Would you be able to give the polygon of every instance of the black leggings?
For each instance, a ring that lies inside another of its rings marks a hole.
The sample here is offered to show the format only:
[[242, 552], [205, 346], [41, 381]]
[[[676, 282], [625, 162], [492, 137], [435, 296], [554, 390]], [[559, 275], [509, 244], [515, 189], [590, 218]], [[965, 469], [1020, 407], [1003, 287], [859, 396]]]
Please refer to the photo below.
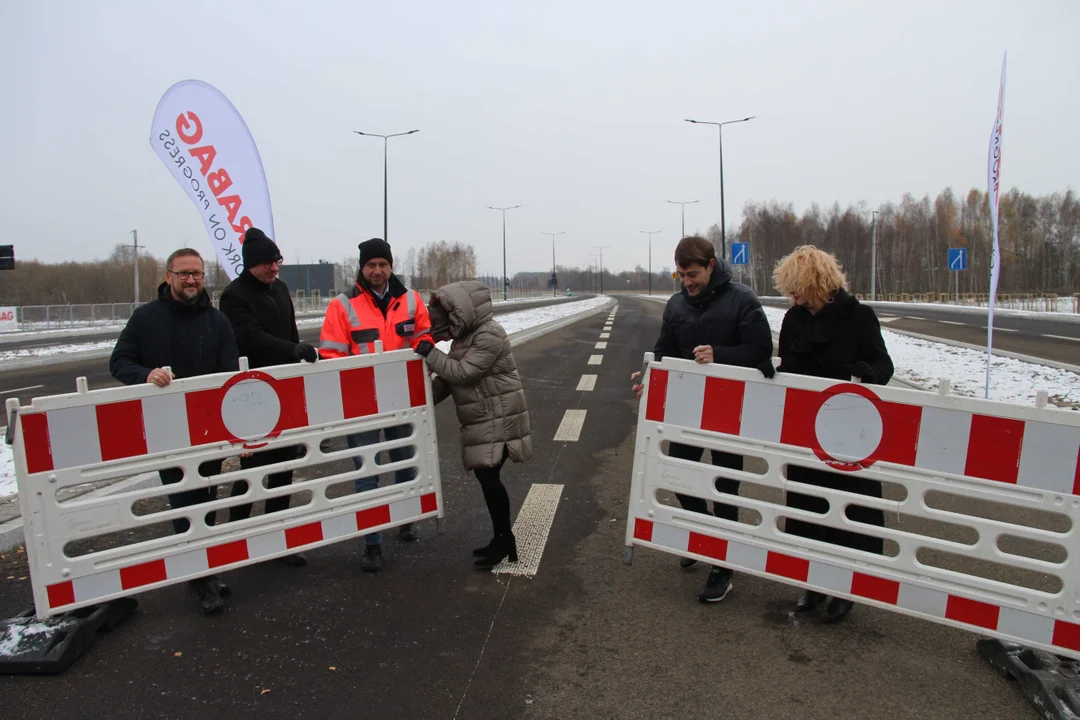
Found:
[[[500, 478], [502, 463], [492, 468], [479, 468], [473, 471], [480, 484], [486, 505], [492, 522], [493, 530], [495, 535], [506, 535], [511, 533], [510, 504], [508, 493]], [[505, 463], [505, 454], [503, 460]]]

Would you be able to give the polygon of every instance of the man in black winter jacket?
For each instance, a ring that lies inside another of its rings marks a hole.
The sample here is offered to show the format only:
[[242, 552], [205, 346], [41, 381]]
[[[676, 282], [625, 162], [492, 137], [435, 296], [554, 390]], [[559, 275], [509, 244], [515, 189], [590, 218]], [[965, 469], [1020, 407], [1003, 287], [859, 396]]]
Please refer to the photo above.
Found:
[[[204, 271], [203, 260], [196, 250], [185, 248], [173, 252], [167, 259], [165, 281], [158, 287], [158, 298], [136, 309], [118, 339], [109, 362], [111, 375], [128, 386], [147, 382], [165, 388], [174, 379], [238, 370], [238, 354], [231, 324], [223, 314], [214, 308], [203, 287]], [[190, 582], [198, 595], [202, 611], [209, 614], [221, 609], [228, 588], [213, 575]], [[170, 494], [169, 498], [172, 508], [180, 508], [211, 501], [216, 498], [216, 487], [206, 487]], [[175, 467], [159, 471], [163, 486], [183, 481], [185, 470]], [[199, 474], [208, 478], [221, 473], [221, 459], [200, 463]], [[190, 525], [186, 517], [172, 520], [175, 532], [186, 533]], [[213, 524], [213, 515], [208, 515], [206, 522]]]
[[[259, 229], [251, 228], [245, 232], [242, 247], [244, 271], [225, 288], [220, 300], [220, 307], [232, 324], [241, 356], [247, 357], [250, 368], [317, 360], [317, 352], [311, 344], [300, 342], [293, 304], [287, 285], [277, 277], [282, 260], [278, 246]], [[241, 468], [250, 469], [289, 461], [298, 457], [295, 446], [271, 449], [241, 458]], [[267, 478], [267, 489], [288, 486], [292, 480], [292, 470], [269, 474]], [[269, 513], [288, 509], [291, 496], [283, 495], [266, 500], [264, 512]], [[230, 522], [249, 518], [252, 507], [251, 503], [230, 507]], [[306, 565], [306, 559], [299, 553], [278, 558], [281, 563], [295, 567]], [[238, 482], [233, 488], [234, 497], [247, 491]], [[248, 478], [253, 483], [262, 479]]]
[[[770, 358], [772, 353], [772, 334], [765, 314], [757, 297], [749, 287], [732, 281], [731, 267], [722, 259], [717, 259], [711, 242], [699, 236], [684, 237], [676, 247], [675, 261], [683, 289], [669, 300], [664, 312], [660, 336], [654, 348], [656, 361], [668, 356], [692, 360], [701, 364], [716, 363], [755, 368]], [[698, 591], [698, 598], [704, 602], [720, 602], [732, 589], [730, 569], [713, 566], [706, 582]], [[703, 448], [670, 442], [668, 454], [673, 457], [698, 462], [703, 457]], [[743, 456], [712, 450], [710, 454], [713, 466], [742, 470]], [[693, 512], [708, 514], [708, 501], [697, 497], [675, 494], [682, 507]], [[713, 513], [718, 517], [737, 522], [739, 508], [714, 501]], [[715, 481], [720, 493], [739, 494], [739, 481], [721, 477]], [[695, 566], [696, 560], [685, 558], [680, 562], [684, 569]], [[640, 398], [643, 387], [635, 384], [635, 394]]]

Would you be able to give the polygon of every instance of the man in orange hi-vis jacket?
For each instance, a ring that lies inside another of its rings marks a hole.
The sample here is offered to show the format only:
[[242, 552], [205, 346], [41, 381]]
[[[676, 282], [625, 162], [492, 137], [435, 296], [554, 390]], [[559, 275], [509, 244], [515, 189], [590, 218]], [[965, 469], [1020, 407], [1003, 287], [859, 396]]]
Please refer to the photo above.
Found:
[[[428, 349], [434, 344], [430, 332], [430, 318], [425, 304], [417, 291], [407, 289], [392, 271], [393, 259], [390, 245], [383, 239], [374, 238], [360, 244], [359, 272], [352, 290], [335, 298], [328, 307], [320, 335], [319, 353], [322, 358], [329, 359], [374, 352], [374, 341], [381, 341], [384, 352], [408, 348]], [[361, 568], [372, 573], [380, 570], [384, 564], [381, 547], [381, 532], [367, 534], [365, 552], [360, 562]], [[346, 436], [351, 449], [380, 442], [380, 429]], [[409, 425], [388, 427], [382, 431], [387, 442], [407, 438], [412, 434]], [[355, 480], [355, 492], [378, 488], [378, 474]], [[408, 446], [388, 450], [392, 463], [413, 457], [414, 450]], [[399, 539], [405, 542], [415, 542], [419, 537], [412, 523], [400, 527]], [[415, 467], [394, 472], [394, 483], [410, 482], [415, 476]], [[352, 459], [357, 470], [364, 466], [363, 457], [357, 456]]]

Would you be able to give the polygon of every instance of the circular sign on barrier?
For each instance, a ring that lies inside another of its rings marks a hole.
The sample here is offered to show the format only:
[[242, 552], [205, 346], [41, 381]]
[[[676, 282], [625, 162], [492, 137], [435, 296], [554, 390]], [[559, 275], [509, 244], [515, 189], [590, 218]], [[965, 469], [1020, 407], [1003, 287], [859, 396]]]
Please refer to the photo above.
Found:
[[221, 405], [221, 418], [225, 429], [232, 437], [234, 441], [244, 443], [244, 447], [250, 449], [263, 446], [266, 442], [250, 445], [252, 441], [266, 440], [274, 437], [280, 433], [277, 429], [281, 414], [281, 404], [280, 399], [273, 385], [274, 381], [273, 377], [261, 371], [248, 371], [234, 376], [222, 386], [224, 392]]
[[880, 398], [866, 386], [855, 383], [845, 383], [834, 386], [823, 392], [821, 405], [816, 409], [814, 423], [814, 453], [824, 462], [834, 469], [845, 471], [855, 471], [868, 468], [876, 462], [874, 455], [879, 448], [884, 435], [884, 426]]

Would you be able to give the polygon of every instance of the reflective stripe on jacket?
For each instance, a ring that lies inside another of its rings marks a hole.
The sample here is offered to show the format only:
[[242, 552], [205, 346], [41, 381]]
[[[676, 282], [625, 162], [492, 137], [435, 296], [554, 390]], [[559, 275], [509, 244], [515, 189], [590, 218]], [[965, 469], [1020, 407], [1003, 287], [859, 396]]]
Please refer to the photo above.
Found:
[[414, 349], [423, 339], [433, 343], [430, 333], [430, 318], [426, 307], [416, 291], [406, 289], [396, 276], [391, 276], [388, 289], [391, 294], [385, 317], [371, 293], [357, 284], [349, 295], [342, 293], [332, 301], [327, 309], [320, 336], [319, 353], [322, 358], [335, 358], [374, 352], [374, 341], [381, 341], [384, 352], [410, 347]]

